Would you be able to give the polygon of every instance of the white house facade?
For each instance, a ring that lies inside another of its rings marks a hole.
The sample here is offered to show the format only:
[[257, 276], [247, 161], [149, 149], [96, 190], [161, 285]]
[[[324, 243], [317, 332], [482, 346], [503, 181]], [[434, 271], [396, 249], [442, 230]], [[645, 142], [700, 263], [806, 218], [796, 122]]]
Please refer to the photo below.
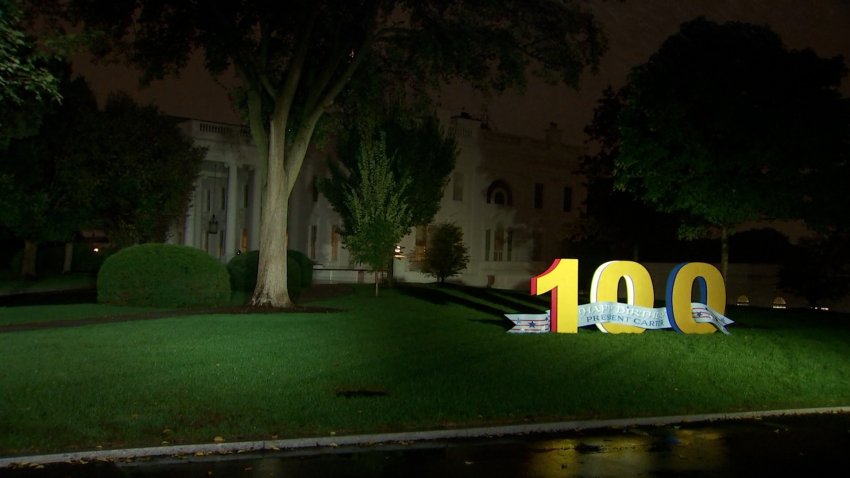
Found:
[[[471, 257], [466, 270], [450, 280], [475, 286], [528, 290], [530, 278], [545, 271], [554, 259], [561, 256], [564, 229], [581, 217], [587, 192], [578, 166], [582, 148], [562, 143], [559, 130], [553, 123], [545, 132], [545, 139], [535, 139], [499, 133], [488, 128], [486, 123], [466, 115], [446, 116], [443, 122], [456, 137], [460, 151], [433, 223], [451, 222], [461, 227]], [[184, 222], [173, 227], [168, 241], [203, 249], [224, 263], [240, 252], [258, 249], [261, 193], [258, 176], [260, 164], [257, 151], [245, 127], [187, 119], [181, 126], [197, 145], [208, 148]], [[314, 282], [372, 282], [374, 278], [366, 267], [352, 262], [340, 235], [342, 220], [316, 188], [315, 179], [327, 176], [327, 153], [314, 151], [307, 157], [290, 199], [288, 232], [289, 248], [304, 252], [314, 263]], [[788, 306], [805, 306], [803, 299], [778, 292], [777, 265], [731, 264], [727, 281], [727, 300], [768, 307], [779, 302]], [[436, 279], [420, 272], [420, 260], [428, 246], [428, 226], [419, 226], [400, 241], [400, 257], [393, 262], [393, 277], [400, 282], [430, 282]], [[664, 284], [671, 264], [645, 264], [651, 273], [657, 299], [663, 300]], [[830, 305], [837, 310], [850, 310], [850, 298]]]
[[[556, 126], [551, 124], [544, 141], [493, 132], [481, 121], [464, 114], [450, 118], [446, 114], [446, 123], [458, 141], [459, 155], [443, 196], [440, 209], [433, 222], [452, 222], [461, 227], [470, 255], [468, 269], [454, 279], [466, 284], [507, 288], [522, 287], [530, 276], [544, 270], [560, 250], [560, 232], [567, 223], [578, 219], [585, 196], [585, 189], [578, 171], [581, 148], [563, 144]], [[183, 224], [175, 225], [170, 238], [171, 242], [198, 247], [225, 262], [241, 251], [258, 248], [260, 189], [256, 179], [259, 165], [256, 149], [247, 131], [240, 126], [189, 120], [181, 126], [207, 153]], [[365, 267], [352, 263], [340, 237], [341, 219], [315, 188], [315, 179], [327, 175], [327, 155], [314, 153], [306, 160], [290, 200], [289, 227], [289, 248], [304, 252], [314, 261], [316, 282], [360, 282], [374, 279]], [[403, 257], [395, 261], [394, 276], [398, 281], [427, 282], [435, 280], [419, 272], [419, 261], [427, 246], [427, 225], [412, 230], [400, 243]]]
[[194, 141], [196, 145], [208, 148], [203, 162], [183, 224], [175, 224], [169, 236], [169, 242], [188, 245], [204, 250], [223, 261], [227, 261], [239, 252], [258, 248], [259, 239], [260, 188], [257, 180], [259, 164], [257, 151], [246, 128], [236, 125], [231, 125], [194, 120], [182, 122], [181, 127]]

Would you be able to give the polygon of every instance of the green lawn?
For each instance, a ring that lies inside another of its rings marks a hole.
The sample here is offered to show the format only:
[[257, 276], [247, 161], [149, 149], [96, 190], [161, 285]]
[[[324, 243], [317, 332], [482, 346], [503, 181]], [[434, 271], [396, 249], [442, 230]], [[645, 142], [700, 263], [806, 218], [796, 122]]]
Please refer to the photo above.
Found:
[[29, 279], [11, 278], [11, 274], [7, 269], [0, 272], [0, 296], [4, 293], [9, 294], [16, 294], [32, 292], [71, 289], [82, 289], [95, 287], [97, 278], [94, 274], [86, 273], [51, 274], [41, 277], [36, 280]]
[[[662, 330], [636, 335], [608, 335], [585, 328], [577, 334], [513, 335], [501, 313], [544, 309], [545, 302], [514, 293], [427, 286], [382, 291], [377, 299], [368, 284], [349, 294], [319, 303], [339, 312], [191, 316], [0, 334], [0, 416], [0, 455], [22, 454], [116, 447], [211, 442], [216, 435], [232, 441], [428, 429], [539, 421], [671, 415], [850, 405], [850, 316], [806, 311], [733, 308], [725, 314], [737, 322], [729, 328], [733, 335], [682, 335]], [[15, 322], [14, 313], [31, 314], [29, 307], [2, 309], [2, 320]], [[42, 306], [41, 313], [74, 314], [73, 306]], [[89, 314], [102, 306], [89, 305]]]

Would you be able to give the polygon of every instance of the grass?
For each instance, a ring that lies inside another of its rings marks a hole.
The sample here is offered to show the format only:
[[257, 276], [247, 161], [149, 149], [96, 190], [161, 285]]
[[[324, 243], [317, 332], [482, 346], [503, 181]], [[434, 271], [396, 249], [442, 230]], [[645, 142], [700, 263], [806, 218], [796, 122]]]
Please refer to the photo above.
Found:
[[43, 305], [8, 307], [0, 307], [0, 333], [3, 326], [47, 322], [55, 322], [68, 321], [87, 318], [101, 318], [163, 310], [150, 307], [133, 307], [98, 304], [69, 304], [60, 306], [54, 305]]
[[[850, 316], [839, 314], [733, 308], [725, 314], [736, 321], [729, 336], [718, 334], [696, 336], [657, 331], [636, 335], [608, 335], [582, 328], [579, 334], [507, 335], [510, 325], [501, 313], [544, 309], [546, 303], [523, 294], [477, 289], [412, 287], [383, 291], [377, 299], [368, 285], [348, 295], [320, 302], [338, 312], [190, 316], [0, 334], [0, 404], [0, 456], [85, 449], [211, 442], [217, 435], [231, 441], [427, 429], [539, 421], [711, 413], [806, 407], [846, 406], [850, 397]], [[72, 310], [71, 306], [56, 306], [56, 314]]]
[[11, 277], [9, 271], [1, 271], [0, 276], [2, 283], [2, 287], [0, 287], [0, 293], [15, 294], [44, 291], [71, 289], [83, 289], [95, 287], [97, 278], [95, 274], [86, 273], [49, 274], [35, 279], [27, 279]]

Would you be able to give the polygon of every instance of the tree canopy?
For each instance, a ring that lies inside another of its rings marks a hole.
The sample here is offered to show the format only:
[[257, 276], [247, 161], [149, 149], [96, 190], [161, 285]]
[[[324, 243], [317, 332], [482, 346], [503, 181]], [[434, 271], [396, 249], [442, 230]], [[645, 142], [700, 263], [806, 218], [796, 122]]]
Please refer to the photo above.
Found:
[[367, 135], [360, 143], [355, 171], [357, 175], [357, 180], [342, 186], [343, 206], [347, 221], [342, 233], [343, 241], [355, 261], [368, 265], [375, 274], [375, 293], [378, 294], [378, 280], [377, 271], [386, 266], [394, 246], [408, 231], [411, 214], [411, 210], [404, 200], [406, 192], [412, 181], [409, 175], [396, 176], [391, 165], [391, 158], [387, 156], [385, 139], [383, 135], [376, 140]]
[[113, 93], [108, 98], [100, 118], [97, 149], [93, 151], [98, 163], [98, 195], [94, 217], [100, 227], [107, 231], [112, 240], [120, 244], [132, 244], [165, 240], [169, 227], [184, 217], [206, 149], [195, 146], [190, 138], [178, 128], [179, 119], [166, 116], [154, 106], [139, 106], [126, 93]]
[[447, 278], [454, 276], [465, 270], [470, 259], [467, 246], [463, 243], [463, 233], [461, 228], [453, 223], [444, 222], [434, 225], [430, 230], [431, 237], [422, 265], [422, 271], [437, 278], [440, 284], [444, 284]]
[[680, 213], [685, 220], [678, 231], [684, 237], [701, 237], [712, 232], [722, 238], [721, 264], [726, 268], [728, 236], [740, 224], [750, 220], [795, 218], [816, 219], [811, 213], [816, 202], [822, 206], [828, 202], [822, 189], [829, 173], [847, 176], [849, 103], [837, 90], [846, 71], [842, 58], [822, 59], [810, 50], [789, 50], [769, 27], [736, 22], [719, 24], [700, 18], [684, 23], [647, 62], [632, 69], [626, 85], [601, 106], [597, 120], [615, 122], [595, 128], [602, 138], [600, 159], [612, 158], [615, 186], [630, 192], [660, 212]]
[[97, 105], [89, 86], [81, 79], [70, 80], [70, 73], [67, 69], [63, 75], [57, 74], [63, 80], [60, 87], [64, 99], [62, 105], [54, 103], [45, 112], [35, 135], [11, 140], [0, 158], [0, 223], [26, 244], [21, 273], [26, 276], [35, 276], [35, 256], [38, 243], [53, 241], [70, 241], [89, 218], [93, 209], [97, 169], [93, 164], [90, 152], [95, 148], [96, 140], [89, 129], [97, 122]]
[[334, 209], [342, 218], [343, 230], [350, 229], [351, 215], [344, 193], [348, 187], [359, 184], [362, 176], [359, 170], [359, 159], [364, 143], [384, 141], [392, 173], [399, 178], [404, 177], [417, 178], [404, 189], [401, 201], [410, 212], [404, 230], [429, 223], [438, 211], [448, 177], [454, 167], [457, 151], [456, 141], [441, 128], [435, 115], [415, 116], [400, 104], [387, 105], [382, 103], [370, 113], [356, 107], [345, 113], [351, 118], [363, 118], [357, 127], [340, 132], [337, 138], [336, 154], [328, 160], [330, 176], [319, 180], [317, 185]]
[[50, 57], [37, 48], [35, 39], [26, 33], [23, 23], [23, 15], [18, 0], [0, 0], [0, 149], [4, 148], [10, 139], [24, 136], [33, 133], [37, 127], [44, 103], [61, 99], [59, 81], [49, 68]]
[[63, 73], [55, 75], [62, 79], [60, 90], [64, 101], [49, 105], [34, 135], [12, 140], [0, 158], [0, 224], [25, 243], [22, 275], [34, 275], [38, 244], [49, 242], [71, 242], [83, 228], [101, 228], [118, 244], [164, 240], [168, 227], [185, 212], [204, 151], [194, 146], [177, 127], [175, 119], [164, 116], [154, 107], [139, 107], [125, 94], [111, 95], [103, 112], [99, 110], [93, 94], [85, 80], [79, 77], [72, 80], [70, 70], [67, 66]]
[[585, 69], [595, 67], [606, 43], [592, 15], [577, 1], [525, 0], [339, 0], [257, 1], [143, 0], [119, 3], [112, 0], [70, 1], [69, 18], [84, 22], [87, 29], [102, 32], [94, 48], [100, 52], [117, 51], [144, 68], [147, 79], [180, 72], [195, 49], [203, 50], [207, 67], [214, 75], [231, 68], [242, 82], [235, 96], [239, 98], [262, 160], [261, 174], [264, 178], [258, 282], [252, 302], [256, 305], [291, 306], [286, 287], [286, 266], [288, 201], [321, 118], [334, 111], [334, 101], [354, 87], [353, 76], [368, 80], [378, 88], [359, 88], [358, 94], [423, 93], [445, 81], [462, 80], [483, 89], [501, 90], [524, 85], [529, 72], [575, 86]]

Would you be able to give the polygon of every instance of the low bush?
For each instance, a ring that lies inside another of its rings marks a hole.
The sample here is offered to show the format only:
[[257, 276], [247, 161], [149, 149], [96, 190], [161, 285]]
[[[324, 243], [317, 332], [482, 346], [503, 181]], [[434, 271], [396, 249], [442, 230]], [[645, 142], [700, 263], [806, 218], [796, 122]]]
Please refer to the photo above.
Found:
[[[233, 257], [227, 264], [227, 269], [230, 276], [230, 283], [233, 291], [253, 292], [256, 286], [259, 257], [259, 251], [254, 250]], [[304, 254], [298, 251], [289, 250], [287, 257], [287, 286], [291, 298], [296, 299], [304, 288], [308, 288], [312, 283], [313, 265], [311, 260]]]
[[259, 255], [259, 251], [253, 250], [234, 256], [227, 264], [227, 268], [229, 276], [232, 291], [252, 292], [255, 289], [257, 277]]
[[288, 250], [288, 258], [294, 259], [298, 262], [300, 273], [300, 283], [301, 289], [311, 288], [313, 276], [313, 262], [305, 253], [295, 250]]
[[206, 252], [188, 246], [150, 243], [128, 247], [107, 258], [100, 269], [97, 282], [98, 302], [121, 305], [167, 307], [217, 306], [229, 304], [230, 296], [230, 284], [227, 268]]

